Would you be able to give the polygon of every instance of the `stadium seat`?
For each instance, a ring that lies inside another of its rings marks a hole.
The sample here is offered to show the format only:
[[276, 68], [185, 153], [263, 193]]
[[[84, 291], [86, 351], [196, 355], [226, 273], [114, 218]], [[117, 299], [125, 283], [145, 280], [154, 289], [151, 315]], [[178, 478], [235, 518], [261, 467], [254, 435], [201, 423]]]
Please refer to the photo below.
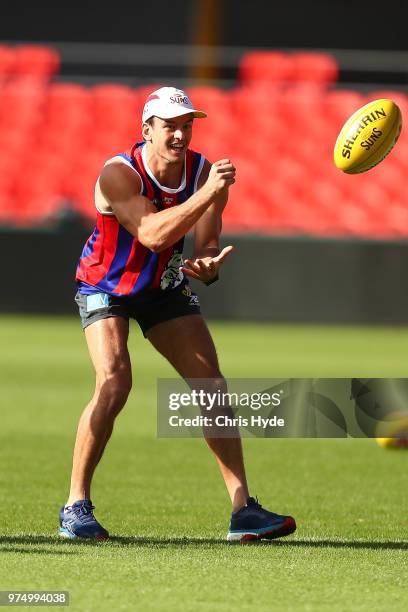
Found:
[[198, 86], [189, 88], [188, 93], [197, 109], [205, 111], [212, 119], [220, 115], [224, 116], [228, 116], [231, 111], [231, 97], [229, 92], [216, 87], [204, 86], [199, 87]]
[[296, 141], [302, 139], [322, 142], [330, 126], [330, 122], [326, 119], [324, 105], [325, 95], [321, 88], [315, 85], [305, 83], [292, 85], [283, 91], [280, 96], [280, 100], [277, 106], [280, 116], [280, 120], [285, 122], [287, 131], [288, 137]]
[[[389, 195], [380, 185], [373, 181], [364, 181], [364, 177], [359, 176], [353, 188], [349, 190], [348, 200], [352, 203], [356, 210], [360, 211], [361, 219], [360, 225], [355, 224], [351, 232], [361, 236], [370, 236], [374, 238], [379, 238], [394, 237], [394, 230], [390, 224], [389, 212], [391, 204], [391, 199]], [[355, 219], [359, 216], [356, 214]]]
[[252, 179], [256, 176], [257, 168], [253, 160], [238, 157], [233, 160], [238, 169], [236, 183], [231, 190], [228, 204], [224, 211], [223, 218], [223, 224], [225, 227], [225, 231], [257, 231], [261, 227], [267, 227], [267, 215], [263, 200], [263, 187]]
[[54, 76], [58, 72], [60, 65], [60, 60], [59, 53], [53, 48], [41, 45], [20, 45], [15, 48], [16, 57], [14, 70], [17, 74], [24, 75], [28, 75], [47, 80]]
[[327, 93], [324, 101], [325, 111], [329, 120], [333, 122], [337, 130], [341, 128], [344, 122], [359, 108], [367, 102], [366, 98], [361, 94], [355, 91], [349, 90], [332, 90]]
[[325, 53], [310, 53], [294, 53], [291, 58], [294, 65], [294, 69], [293, 80], [300, 82], [309, 82], [324, 85], [330, 84], [336, 82], [338, 78], [339, 70], [337, 63], [333, 56]]
[[191, 149], [202, 152], [206, 157], [212, 161], [228, 157], [232, 157], [233, 153], [237, 151], [236, 146], [235, 135], [232, 131], [232, 127], [230, 121], [227, 125], [221, 122], [216, 123], [209, 128], [205, 118], [204, 120], [198, 119], [194, 127]]
[[285, 83], [293, 80], [295, 72], [295, 66], [291, 55], [276, 51], [251, 51], [242, 56], [239, 66], [239, 80], [242, 85], [265, 82], [276, 83]]
[[[94, 220], [95, 216], [94, 196], [95, 184], [97, 179], [100, 174], [107, 157], [106, 152], [90, 149], [86, 156], [79, 156], [74, 160], [70, 169], [70, 174], [66, 174], [62, 183], [62, 194], [72, 203], [74, 210], [81, 214], [88, 219]], [[76, 177], [76, 180], [71, 180], [71, 176]]]
[[29, 198], [21, 202], [19, 210], [19, 217], [20, 225], [24, 226], [47, 225], [53, 225], [58, 223], [61, 215], [70, 205], [60, 193], [58, 189], [54, 191], [48, 190], [35, 195], [31, 193]]
[[126, 151], [130, 149], [134, 142], [134, 138], [130, 138], [128, 132], [124, 131], [114, 130], [110, 132], [105, 131], [97, 132], [94, 135], [91, 142], [92, 152], [99, 155], [105, 160], [106, 160], [115, 155]]
[[379, 165], [371, 171], [371, 176], [372, 180], [391, 196], [402, 194], [405, 195], [406, 189], [406, 173], [398, 165], [391, 162], [391, 157], [387, 162]]
[[30, 150], [35, 140], [35, 135], [33, 132], [27, 133], [25, 129], [15, 129], [14, 127], [4, 126], [0, 121], [0, 157], [4, 167], [4, 164], [18, 159], [20, 164], [26, 150]]
[[19, 224], [19, 219], [14, 200], [13, 194], [11, 190], [6, 190], [2, 187], [0, 179], [0, 226], [15, 226]]
[[341, 210], [345, 202], [345, 196], [339, 185], [330, 180], [324, 178], [321, 180], [316, 180], [310, 181], [304, 194], [308, 202], [309, 211], [306, 217], [309, 233], [313, 234], [313, 223], [315, 223], [315, 233], [324, 236], [340, 236], [345, 234], [346, 232], [341, 221]]
[[274, 51], [251, 51], [242, 57], [239, 67], [239, 79], [242, 84], [246, 84], [266, 82], [274, 83], [307, 82], [323, 85], [334, 83], [337, 79], [339, 71], [336, 60], [330, 54], [309, 52], [297, 53], [285, 53]]
[[299, 208], [302, 207], [302, 202], [294, 186], [290, 181], [284, 180], [277, 176], [275, 177], [265, 177], [265, 181], [262, 186], [262, 203], [267, 222], [261, 226], [261, 231], [266, 232], [273, 230], [278, 230], [283, 233], [292, 233], [297, 231], [301, 228], [303, 220], [302, 216], [299, 212]]
[[378, 90], [370, 91], [369, 96], [372, 100], [380, 99], [384, 98], [393, 100], [399, 107], [402, 113], [405, 114], [408, 110], [408, 96], [404, 93], [400, 91], [392, 90], [384, 90]]
[[3, 87], [1, 91], [0, 102], [0, 120], [3, 125], [17, 125], [29, 117], [34, 118], [34, 123], [43, 115], [46, 96], [46, 89], [42, 84], [27, 78], [16, 78], [8, 81]]
[[19, 219], [23, 224], [35, 224], [51, 217], [57, 215], [64, 197], [62, 191], [62, 187], [64, 175], [69, 170], [64, 163], [64, 160], [52, 155], [37, 156], [32, 160], [32, 164], [26, 168], [25, 172], [20, 176], [20, 180], [16, 184], [14, 190]]
[[[224, 122], [230, 124], [230, 132], [235, 146], [240, 151], [244, 151], [248, 154], [257, 154], [259, 147], [263, 147], [265, 142], [272, 143], [281, 142], [285, 134], [285, 125], [281, 118], [280, 99], [280, 92], [274, 88], [254, 87], [241, 87], [231, 92], [232, 104], [230, 117], [225, 117]], [[265, 148], [271, 148], [268, 143]], [[268, 157], [272, 154], [270, 149]]]
[[125, 130], [129, 132], [136, 132], [136, 126], [138, 122], [136, 115], [137, 101], [137, 95], [133, 89], [124, 85], [108, 84], [93, 87], [90, 91], [92, 98], [94, 116], [95, 120], [96, 128], [100, 130]]
[[389, 224], [393, 231], [394, 238], [406, 238], [408, 235], [408, 208], [406, 205], [406, 200], [404, 196], [402, 198], [391, 203], [391, 205], [388, 211]]
[[281, 154], [283, 155], [281, 157], [274, 160], [274, 167], [273, 171], [274, 177], [280, 181], [293, 185], [294, 189], [297, 190], [305, 185], [308, 175], [307, 170], [303, 164], [297, 160], [294, 156]]
[[16, 59], [14, 48], [9, 47], [5, 45], [0, 45], [0, 77], [8, 76], [14, 73], [14, 70]]
[[0, 193], [14, 193], [14, 188], [16, 184], [20, 179], [21, 167], [15, 159], [10, 163], [7, 163], [3, 155], [0, 158], [0, 163], [3, 164], [0, 170]]
[[93, 110], [92, 99], [88, 89], [80, 85], [64, 83], [54, 83], [49, 87], [48, 91], [46, 111], [47, 115], [47, 122], [61, 128], [65, 131], [69, 130], [71, 124], [89, 124], [93, 116]]

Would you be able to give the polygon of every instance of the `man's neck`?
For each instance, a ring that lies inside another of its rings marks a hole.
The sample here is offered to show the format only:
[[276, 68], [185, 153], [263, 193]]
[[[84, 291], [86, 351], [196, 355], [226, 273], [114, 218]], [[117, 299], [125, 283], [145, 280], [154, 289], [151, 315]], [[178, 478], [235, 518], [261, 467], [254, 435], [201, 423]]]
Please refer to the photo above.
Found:
[[176, 189], [180, 186], [184, 169], [184, 159], [180, 160], [180, 162], [170, 162], [153, 151], [152, 150], [150, 145], [147, 141], [146, 146], [146, 161], [152, 173], [160, 184], [171, 189]]

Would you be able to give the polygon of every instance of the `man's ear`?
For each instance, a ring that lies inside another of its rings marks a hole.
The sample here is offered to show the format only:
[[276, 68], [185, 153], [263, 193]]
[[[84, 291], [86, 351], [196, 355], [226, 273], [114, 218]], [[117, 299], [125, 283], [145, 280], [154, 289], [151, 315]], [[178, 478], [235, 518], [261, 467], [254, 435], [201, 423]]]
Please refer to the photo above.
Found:
[[143, 123], [142, 126], [142, 135], [144, 140], [147, 141], [151, 141], [151, 126], [147, 123]]

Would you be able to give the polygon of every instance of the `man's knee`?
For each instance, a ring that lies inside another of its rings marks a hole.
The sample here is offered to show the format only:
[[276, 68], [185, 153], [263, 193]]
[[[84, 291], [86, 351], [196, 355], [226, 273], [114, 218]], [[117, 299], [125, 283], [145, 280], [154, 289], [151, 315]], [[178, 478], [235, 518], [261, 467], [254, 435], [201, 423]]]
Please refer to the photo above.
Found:
[[114, 416], [122, 409], [126, 402], [132, 387], [132, 377], [130, 367], [121, 367], [98, 373], [97, 376], [96, 393], [95, 393], [98, 404], [102, 405], [107, 412]]
[[211, 378], [206, 381], [206, 386], [209, 392], [214, 394], [215, 393], [227, 393], [227, 385], [226, 381], [220, 372], [217, 372], [217, 374]]
[[228, 390], [226, 381], [219, 371], [217, 375], [210, 378], [194, 380], [192, 387], [193, 388], [200, 393], [204, 393], [204, 395], [200, 395], [201, 407], [204, 411], [209, 410], [211, 408], [214, 412], [225, 406], [225, 402], [228, 402], [227, 394]]

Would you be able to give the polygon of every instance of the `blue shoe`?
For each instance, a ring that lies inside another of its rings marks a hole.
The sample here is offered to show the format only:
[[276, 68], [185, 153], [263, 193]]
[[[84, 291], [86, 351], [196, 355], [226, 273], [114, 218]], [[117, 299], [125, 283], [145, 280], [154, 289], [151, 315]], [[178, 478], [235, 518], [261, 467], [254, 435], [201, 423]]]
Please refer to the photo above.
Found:
[[94, 507], [91, 501], [86, 499], [77, 501], [70, 506], [60, 508], [59, 519], [60, 524], [59, 533], [60, 537], [65, 538], [83, 538], [101, 540], [105, 540], [109, 538], [109, 534], [100, 524], [95, 518], [93, 514]]
[[236, 512], [232, 512], [229, 530], [227, 536], [227, 541], [239, 541], [243, 542], [253, 540], [272, 539], [288, 535], [292, 533], [296, 530], [296, 522], [291, 516], [287, 516], [276, 514], [265, 509], [259, 504], [257, 499], [249, 497], [246, 505]]

